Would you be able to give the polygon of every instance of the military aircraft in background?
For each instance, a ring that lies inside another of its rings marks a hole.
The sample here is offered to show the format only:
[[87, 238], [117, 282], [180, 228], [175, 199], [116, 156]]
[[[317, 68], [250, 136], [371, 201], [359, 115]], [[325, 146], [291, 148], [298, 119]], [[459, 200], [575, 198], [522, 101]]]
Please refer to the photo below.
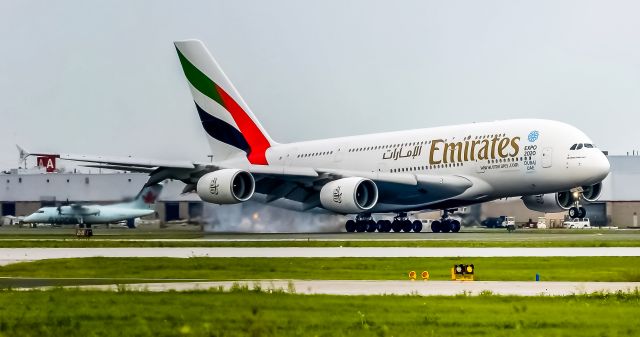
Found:
[[55, 207], [43, 207], [32, 214], [24, 218], [23, 223], [29, 223], [66, 224], [72, 224], [90, 228], [92, 224], [101, 224], [114, 223], [129, 220], [154, 214], [155, 210], [152, 207], [162, 191], [163, 184], [155, 184], [147, 187], [144, 187], [132, 201], [124, 202], [108, 205], [87, 205], [74, 203], [67, 205], [62, 205]]

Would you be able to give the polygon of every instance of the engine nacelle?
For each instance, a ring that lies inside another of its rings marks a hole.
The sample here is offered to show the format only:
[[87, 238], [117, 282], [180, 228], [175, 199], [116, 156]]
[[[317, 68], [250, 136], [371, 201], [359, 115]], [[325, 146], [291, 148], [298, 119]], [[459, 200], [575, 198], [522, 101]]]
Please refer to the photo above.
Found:
[[349, 214], [360, 213], [371, 209], [376, 205], [378, 198], [378, 190], [376, 184], [371, 180], [365, 178], [355, 177], [349, 177], [332, 181], [324, 185], [320, 192], [320, 202], [325, 209], [338, 213]]
[[255, 190], [255, 181], [252, 175], [247, 171], [236, 169], [221, 169], [204, 175], [198, 180], [196, 189], [199, 197], [204, 201], [217, 204], [233, 204], [245, 201], [252, 197]]
[[565, 192], [551, 193], [547, 194], [523, 196], [522, 200], [526, 207], [531, 210], [548, 213], [552, 213], [561, 212], [567, 210], [573, 206], [573, 199], [570, 190]]
[[602, 191], [602, 183], [598, 183], [590, 186], [582, 186], [583, 191], [582, 193], [582, 197], [585, 201], [590, 202], [596, 201], [599, 198]]

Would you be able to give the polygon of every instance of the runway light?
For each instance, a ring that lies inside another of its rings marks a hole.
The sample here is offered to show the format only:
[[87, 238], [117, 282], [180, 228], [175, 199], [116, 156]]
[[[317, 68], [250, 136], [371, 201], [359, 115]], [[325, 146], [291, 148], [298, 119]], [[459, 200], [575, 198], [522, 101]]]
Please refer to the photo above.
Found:
[[452, 271], [452, 275], [451, 276], [452, 280], [459, 280], [470, 281], [474, 280], [475, 266], [472, 264], [466, 265], [468, 264], [457, 264], [450, 270]]
[[429, 280], [429, 275], [428, 271], [423, 271], [421, 274], [422, 279], [426, 281], [427, 280]]
[[410, 270], [409, 275], [410, 280], [416, 280], [416, 273], [415, 271], [411, 271]]

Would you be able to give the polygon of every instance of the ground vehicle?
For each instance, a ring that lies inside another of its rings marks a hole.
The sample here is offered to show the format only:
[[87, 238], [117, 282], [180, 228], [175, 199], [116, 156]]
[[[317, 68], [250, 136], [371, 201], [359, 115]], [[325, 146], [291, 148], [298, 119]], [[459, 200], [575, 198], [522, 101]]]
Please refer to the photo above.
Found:
[[489, 228], [503, 228], [507, 226], [508, 225], [515, 225], [515, 219], [514, 217], [506, 216], [500, 216], [498, 217], [491, 217], [484, 219], [486, 220], [481, 221], [481, 225], [486, 227]]
[[538, 228], [543, 229], [547, 228], [546, 223], [546, 218], [544, 217], [538, 217], [537, 220], [537, 222], [534, 222], [530, 217], [528, 221], [528, 222], [525, 223], [521, 225], [521, 227], [528, 228]]
[[579, 219], [574, 219], [568, 220], [563, 223], [563, 227], [566, 228], [591, 228], [590, 222], [589, 218], [577, 218]]
[[510, 216], [506, 216], [504, 221], [503, 224], [503, 226], [515, 225], [515, 217]]

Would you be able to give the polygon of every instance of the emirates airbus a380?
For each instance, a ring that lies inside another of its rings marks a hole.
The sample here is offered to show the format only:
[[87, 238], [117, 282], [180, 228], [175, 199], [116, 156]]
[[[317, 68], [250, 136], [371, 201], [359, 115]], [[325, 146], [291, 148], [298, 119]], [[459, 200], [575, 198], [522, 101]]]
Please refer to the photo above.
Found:
[[[148, 186], [170, 178], [186, 182], [185, 192], [195, 191], [203, 201], [218, 204], [236, 204], [251, 199], [275, 206], [304, 211], [325, 211], [356, 216], [345, 224], [347, 232], [422, 231], [422, 222], [409, 220], [407, 213], [428, 210], [443, 210], [443, 218], [430, 226], [433, 232], [460, 231], [460, 223], [447, 217], [448, 213], [459, 207], [507, 197], [521, 197], [526, 206], [533, 210], [548, 212], [568, 210], [571, 217], [583, 217], [586, 213], [580, 202], [595, 200], [600, 195], [602, 181], [609, 173], [609, 162], [588, 136], [573, 126], [556, 121], [533, 119], [509, 120], [372, 134], [281, 144], [272, 140], [202, 42], [195, 40], [175, 42], [176, 50], [195, 103], [195, 108], [209, 140], [214, 162], [173, 161], [61, 154], [55, 155], [62, 159], [86, 162], [88, 166], [150, 173]], [[397, 213], [393, 222], [385, 220], [373, 221], [374, 213]]]

